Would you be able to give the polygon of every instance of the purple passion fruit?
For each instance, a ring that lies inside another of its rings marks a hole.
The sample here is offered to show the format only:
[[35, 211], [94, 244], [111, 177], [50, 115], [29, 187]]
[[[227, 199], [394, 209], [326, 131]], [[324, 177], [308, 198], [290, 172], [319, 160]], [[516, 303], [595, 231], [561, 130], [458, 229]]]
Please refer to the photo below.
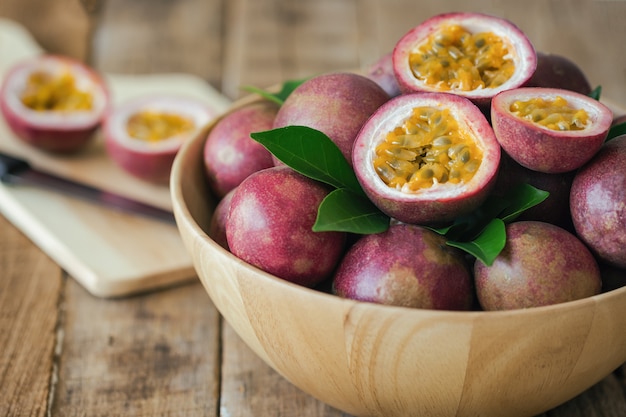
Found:
[[312, 227], [315, 222], [319, 205], [329, 192], [325, 186], [298, 173], [286, 166], [279, 166], [258, 171], [250, 175], [234, 190], [226, 223], [227, 240], [231, 253], [248, 263], [285, 280], [311, 288], [330, 277], [343, 253], [347, 235], [342, 232], [313, 232]]
[[464, 97], [445, 93], [415, 93], [398, 96], [382, 106], [364, 125], [355, 142], [353, 152], [353, 164], [356, 176], [368, 197], [379, 209], [391, 217], [405, 223], [422, 224], [435, 224], [449, 221], [478, 207], [487, 196], [495, 182], [500, 159], [500, 148], [488, 122], [477, 106]]
[[593, 255], [576, 236], [557, 226], [543, 222], [529, 221], [520, 221], [506, 225], [507, 242], [503, 250], [490, 267], [478, 260], [475, 262], [474, 273], [476, 292], [480, 306], [486, 311], [518, 309], [550, 305], [589, 297], [600, 293], [602, 286], [599, 267]]
[[577, 169], [590, 159], [599, 149], [607, 136], [613, 117], [610, 109], [599, 101], [584, 95], [563, 89], [535, 88], [530, 87], [504, 91], [493, 98], [491, 110], [491, 122], [497, 139], [505, 152], [518, 163], [529, 169], [547, 173], [562, 173]]
[[364, 122], [384, 103], [389, 100], [389, 95], [375, 82], [364, 76], [352, 73], [331, 73], [317, 76], [307, 80], [295, 89], [289, 96], [282, 105], [276, 116], [273, 127], [278, 128], [293, 125], [306, 126], [320, 131], [327, 135], [338, 147], [349, 162], [351, 162], [351, 152], [354, 140]]
[[393, 52], [393, 65], [397, 81], [403, 92], [449, 92], [469, 98], [481, 107], [487, 107], [492, 97], [499, 92], [521, 86], [532, 76], [536, 67], [536, 54], [532, 45], [524, 33], [512, 23], [507, 20], [492, 16], [476, 13], [449, 13], [431, 17], [405, 34], [397, 43]]
[[559, 88], [577, 92], [584, 95], [590, 95], [592, 88], [585, 74], [579, 66], [569, 59], [560, 55], [537, 52], [537, 67], [534, 73], [525, 86], [530, 87]]
[[206, 140], [203, 154], [206, 173], [211, 187], [216, 196], [221, 197], [237, 186], [249, 175], [262, 169], [272, 167], [274, 163], [271, 153], [264, 147], [249, 136], [251, 132], [271, 130], [278, 106], [268, 101], [264, 101], [239, 108], [221, 118], [210, 131]]
[[401, 94], [402, 92], [396, 79], [393, 69], [393, 64], [392, 53], [388, 53], [381, 57], [367, 68], [366, 67], [365, 75], [379, 85], [391, 97], [395, 97]]
[[128, 101], [116, 107], [105, 119], [103, 126], [106, 149], [109, 156], [117, 165], [133, 176], [145, 181], [158, 184], [167, 184], [174, 158], [183, 142], [199, 132], [217, 113], [202, 102], [188, 97], [164, 95], [157, 96], [143, 96]]
[[620, 268], [626, 268], [626, 134], [606, 142], [589, 163], [584, 166], [577, 172], [571, 187], [570, 198], [570, 206], [573, 223], [578, 235], [600, 259]]
[[213, 212], [207, 233], [213, 240], [225, 249], [229, 250], [226, 233], [226, 221], [230, 208], [231, 201], [235, 190], [235, 188], [227, 193], [224, 197], [220, 199]]
[[445, 238], [423, 227], [405, 224], [394, 224], [384, 233], [364, 236], [349, 249], [339, 266], [333, 280], [333, 292], [341, 297], [382, 304], [417, 308], [447, 310], [470, 310], [473, 305], [474, 295], [471, 275], [462, 253], [456, 249], [446, 245]]
[[569, 197], [571, 185], [576, 171], [554, 174], [544, 173], [526, 168], [516, 162], [504, 152], [502, 152], [498, 178], [492, 194], [501, 196], [505, 195], [513, 188], [521, 184], [529, 184], [541, 190], [547, 191], [549, 195], [546, 200], [520, 214], [517, 220], [531, 220], [542, 221], [559, 226], [569, 231], [573, 230], [570, 213]]
[[62, 153], [74, 152], [84, 147], [92, 138], [109, 106], [109, 94], [104, 81], [95, 71], [79, 61], [66, 57], [51, 55], [42, 55], [16, 64], [5, 75], [0, 92], [0, 109], [8, 125], [18, 138], [32, 146], [49, 152]]

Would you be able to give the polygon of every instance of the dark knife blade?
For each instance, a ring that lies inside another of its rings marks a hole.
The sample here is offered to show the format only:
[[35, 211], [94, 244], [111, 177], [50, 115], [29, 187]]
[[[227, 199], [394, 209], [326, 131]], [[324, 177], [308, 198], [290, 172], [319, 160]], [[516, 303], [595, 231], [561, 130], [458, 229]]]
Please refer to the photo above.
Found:
[[0, 182], [9, 185], [23, 185], [40, 187], [99, 204], [111, 208], [129, 213], [136, 214], [171, 223], [175, 222], [173, 213], [164, 209], [131, 199], [124, 196], [76, 182], [56, 175], [33, 168], [26, 160], [0, 153]]

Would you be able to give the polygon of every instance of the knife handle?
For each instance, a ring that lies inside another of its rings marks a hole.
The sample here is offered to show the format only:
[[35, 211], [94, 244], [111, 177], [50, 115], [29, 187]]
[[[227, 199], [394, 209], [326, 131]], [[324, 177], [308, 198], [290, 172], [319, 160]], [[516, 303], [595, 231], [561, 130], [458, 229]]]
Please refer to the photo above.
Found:
[[8, 175], [23, 171], [28, 169], [31, 167], [27, 161], [14, 157], [1, 153], [0, 154], [0, 180], [5, 180]]

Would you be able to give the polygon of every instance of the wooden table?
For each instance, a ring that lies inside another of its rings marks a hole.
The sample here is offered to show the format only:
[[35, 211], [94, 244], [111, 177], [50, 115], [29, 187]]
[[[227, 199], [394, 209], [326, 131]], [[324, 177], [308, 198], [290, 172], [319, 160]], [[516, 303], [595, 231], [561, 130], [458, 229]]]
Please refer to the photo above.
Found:
[[[126, 298], [102, 299], [92, 296], [4, 218], [0, 217], [0, 415], [7, 416], [300, 416], [345, 416], [293, 387], [257, 358], [220, 317], [199, 282]], [[334, 0], [177, 0], [1, 0], [0, 15], [12, 17], [26, 25], [47, 50], [83, 58], [102, 71], [131, 74], [184, 72], [200, 76], [231, 99], [242, 96], [241, 85], [265, 86], [324, 71], [364, 67], [389, 50], [403, 33], [430, 15], [444, 11], [463, 10], [482, 11], [510, 18], [529, 34], [537, 49], [567, 55], [583, 67], [594, 85], [602, 84], [605, 97], [626, 104], [626, 54], [622, 53], [626, 32], [626, 1], [472, 1], [421, 2], [416, 1]], [[544, 414], [548, 417], [622, 417], [626, 415], [626, 366], [622, 367], [570, 402]]]

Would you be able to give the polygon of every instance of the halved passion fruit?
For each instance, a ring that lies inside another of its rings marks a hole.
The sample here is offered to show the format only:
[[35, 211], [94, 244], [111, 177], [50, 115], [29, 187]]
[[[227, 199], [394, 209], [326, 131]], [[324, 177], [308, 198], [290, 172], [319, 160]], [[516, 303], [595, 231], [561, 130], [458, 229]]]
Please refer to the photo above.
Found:
[[398, 96], [382, 106], [365, 124], [357, 137], [353, 151], [353, 166], [358, 179], [367, 195], [380, 210], [401, 222], [417, 224], [435, 224], [449, 221], [478, 207], [487, 196], [495, 181], [500, 159], [500, 147], [487, 120], [478, 107], [464, 97], [446, 93], [415, 93]]
[[218, 113], [203, 102], [188, 97], [164, 95], [138, 97], [119, 106], [106, 117], [104, 124], [104, 131], [106, 150], [113, 161], [130, 174], [145, 181], [164, 184], [168, 182], [172, 163], [183, 142], [197, 134]]
[[397, 81], [404, 92], [416, 92], [421, 91], [454, 93], [470, 99], [480, 106], [487, 106], [494, 95], [501, 91], [521, 86], [531, 77], [535, 70], [537, 61], [535, 50], [527, 37], [519, 28], [509, 21], [501, 18], [477, 13], [449, 13], [431, 17], [405, 34], [397, 43], [393, 52], [393, 65]]
[[506, 153], [517, 162], [527, 168], [546, 173], [562, 173], [577, 169], [590, 159], [599, 149], [606, 138], [613, 119], [612, 111], [600, 102], [587, 96], [569, 90], [533, 87], [527, 87], [500, 92], [492, 101], [491, 116], [493, 128], [497, 139]]
[[73, 152], [81, 148], [91, 139], [109, 105], [109, 95], [104, 81], [95, 71], [79, 61], [66, 57], [51, 55], [43, 55], [20, 62], [10, 69], [5, 75], [0, 92], [0, 109], [8, 125], [18, 138], [33, 146], [47, 151], [63, 153]]

